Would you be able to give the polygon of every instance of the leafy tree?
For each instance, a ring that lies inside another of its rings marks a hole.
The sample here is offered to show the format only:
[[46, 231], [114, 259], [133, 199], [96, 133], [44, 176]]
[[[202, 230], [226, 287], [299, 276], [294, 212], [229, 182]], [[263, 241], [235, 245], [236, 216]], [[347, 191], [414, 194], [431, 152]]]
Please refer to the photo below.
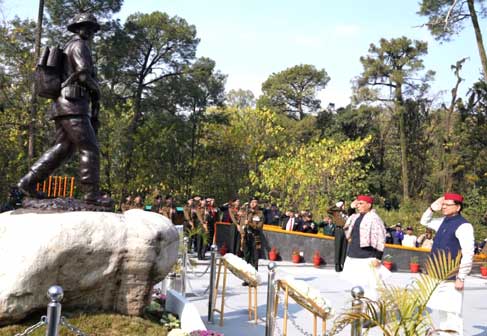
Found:
[[[0, 171], [3, 177], [4, 184], [1, 185], [0, 191], [4, 196], [9, 185], [14, 185], [19, 176], [19, 172], [28, 170], [26, 161], [28, 149], [29, 110], [25, 107], [30, 106], [31, 95], [30, 90], [33, 84], [33, 75], [34, 61], [31, 54], [34, 46], [35, 23], [29, 20], [21, 20], [17, 18], [0, 26], [0, 111], [0, 135], [2, 142], [0, 161]], [[42, 143], [43, 134], [40, 132], [38, 142]]]
[[258, 188], [250, 185], [249, 172], [253, 172], [258, 176], [259, 167], [270, 158], [275, 157], [283, 150], [282, 144], [289, 138], [282, 125], [279, 116], [271, 110], [261, 110], [249, 108], [238, 109], [231, 106], [221, 110], [213, 111], [209, 115], [220, 114], [221, 123], [208, 122], [216, 118], [208, 118], [202, 125], [201, 154], [206, 160], [199, 160], [200, 170], [200, 177], [195, 178], [195, 189], [207, 191], [226, 200], [238, 193], [241, 198], [255, 194]]
[[189, 175], [187, 195], [191, 194], [191, 187], [197, 166], [197, 152], [201, 135], [201, 131], [200, 124], [204, 117], [204, 113], [209, 106], [222, 106], [224, 99], [224, 87], [226, 76], [215, 69], [215, 62], [208, 58], [200, 58], [192, 65], [187, 74], [183, 75], [184, 100], [183, 104], [189, 113], [189, 121], [191, 125], [191, 157], [189, 163]]
[[255, 108], [256, 103], [255, 98], [253, 92], [249, 90], [237, 89], [238, 90], [232, 89], [227, 93], [226, 98], [226, 102], [228, 106], [242, 109], [247, 108]]
[[314, 140], [306, 144], [284, 146], [281, 155], [267, 160], [260, 165], [258, 173], [252, 171], [250, 177], [251, 183], [257, 187], [264, 195], [270, 195], [273, 202], [278, 204], [282, 207], [294, 206], [300, 209], [308, 209], [324, 214], [331, 200], [343, 198], [350, 199], [359, 192], [363, 192], [366, 188], [365, 179], [366, 173], [369, 167], [363, 167], [358, 159], [365, 154], [366, 146], [370, 143], [371, 137], [363, 139], [338, 142], [331, 139]]
[[392, 102], [394, 111], [399, 123], [399, 132], [401, 156], [401, 167], [402, 193], [405, 200], [409, 199], [409, 180], [406, 120], [405, 98], [414, 94], [424, 95], [428, 88], [428, 83], [434, 75], [433, 71], [428, 71], [423, 78], [415, 79], [415, 75], [424, 68], [421, 57], [427, 53], [427, 43], [420, 41], [412, 41], [406, 37], [389, 39], [381, 39], [378, 46], [371, 44], [369, 50], [369, 55], [360, 58], [364, 71], [357, 80], [358, 98], [364, 100], [372, 100], [386, 102]]
[[323, 90], [329, 82], [330, 78], [324, 69], [320, 70], [316, 69], [313, 65], [301, 64], [271, 75], [262, 85], [263, 94], [258, 101], [258, 107], [265, 107], [272, 108], [281, 113], [285, 114], [298, 120], [302, 120], [307, 112], [317, 112], [320, 107], [320, 100], [316, 98], [317, 91]]
[[[487, 8], [484, 7], [484, 0], [422, 0], [420, 3], [420, 9], [418, 14], [429, 17], [426, 24], [430, 30], [433, 36], [440, 40], [449, 40], [456, 34], [464, 28], [465, 21], [470, 19], [475, 33], [476, 41], [484, 75], [484, 79], [487, 79], [487, 59], [480, 27], [478, 20], [478, 15], [482, 18], [487, 17]], [[479, 10], [475, 8], [475, 2], [480, 8]]]
[[[125, 160], [123, 166], [125, 184], [134, 177], [133, 162], [133, 156], [138, 128], [142, 125], [144, 118], [146, 97], [150, 97], [157, 83], [173, 76], [180, 76], [194, 58], [197, 45], [199, 41], [196, 37], [196, 30], [194, 26], [188, 24], [184, 19], [177, 17], [169, 17], [166, 13], [154, 12], [149, 14], [134, 14], [129, 16], [122, 30], [118, 30], [112, 37], [111, 48], [106, 49], [106, 51], [114, 50], [115, 42], [125, 41], [126, 43], [117, 54], [122, 57], [116, 64], [117, 68], [107, 66], [106, 71], [120, 80], [114, 92], [118, 93], [120, 99], [129, 99], [131, 103], [131, 118], [126, 129], [125, 140], [122, 148], [124, 153]], [[105, 62], [110, 62], [111, 55], [101, 55]], [[122, 56], [120, 51], [128, 51]]]
[[65, 25], [77, 14], [83, 12], [90, 12], [99, 17], [107, 19], [111, 17], [111, 15], [120, 11], [123, 1], [124, 0], [45, 0], [45, 6], [49, 14], [51, 22], [58, 26]]

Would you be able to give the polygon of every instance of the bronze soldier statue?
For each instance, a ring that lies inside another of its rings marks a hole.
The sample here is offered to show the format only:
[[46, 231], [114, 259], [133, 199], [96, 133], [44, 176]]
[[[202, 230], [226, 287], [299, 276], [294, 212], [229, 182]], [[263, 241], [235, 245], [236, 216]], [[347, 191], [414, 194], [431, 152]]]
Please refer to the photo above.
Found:
[[60, 94], [54, 102], [50, 111], [50, 118], [55, 121], [56, 132], [54, 145], [49, 149], [30, 167], [30, 171], [20, 180], [17, 186], [24, 195], [34, 197], [41, 196], [35, 191], [36, 183], [44, 180], [57, 168], [77, 150], [80, 157], [79, 169], [80, 181], [80, 189], [84, 193], [83, 200], [88, 203], [100, 205], [108, 205], [114, 202], [109, 198], [99, 192], [99, 171], [100, 167], [99, 148], [95, 132], [98, 122], [100, 91], [96, 77], [89, 45], [89, 41], [100, 28], [99, 24], [94, 16], [88, 13], [82, 13], [75, 16], [66, 29], [75, 34], [64, 48], [62, 58], [63, 62], [61, 77], [62, 82]]

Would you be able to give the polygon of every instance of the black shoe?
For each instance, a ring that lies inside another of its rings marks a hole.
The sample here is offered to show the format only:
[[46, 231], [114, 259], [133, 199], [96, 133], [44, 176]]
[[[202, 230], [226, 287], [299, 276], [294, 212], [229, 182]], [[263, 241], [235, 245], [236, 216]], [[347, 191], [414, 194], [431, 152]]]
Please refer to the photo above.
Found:
[[42, 192], [38, 192], [36, 189], [36, 183], [31, 181], [35, 181], [35, 175], [31, 172], [30, 172], [20, 180], [16, 187], [19, 192], [23, 195], [28, 197], [37, 198], [39, 199], [46, 198], [46, 194]]
[[84, 195], [83, 200], [87, 203], [101, 206], [110, 207], [114, 205], [114, 201], [106, 194], [100, 192], [92, 191], [94, 192], [89, 192]]
[[335, 270], [336, 272], [340, 272], [344, 269], [339, 265], [335, 265]]
[[249, 286], [249, 283], [245, 281], [242, 283], [242, 286]]

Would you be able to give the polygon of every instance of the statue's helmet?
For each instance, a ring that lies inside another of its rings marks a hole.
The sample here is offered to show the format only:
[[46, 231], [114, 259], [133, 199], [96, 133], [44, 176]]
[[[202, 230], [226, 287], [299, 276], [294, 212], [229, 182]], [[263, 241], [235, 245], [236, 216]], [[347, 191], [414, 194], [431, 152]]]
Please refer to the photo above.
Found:
[[90, 26], [92, 27], [94, 32], [98, 31], [100, 28], [100, 26], [97, 21], [95, 16], [93, 14], [89, 13], [79, 13], [74, 17], [68, 25], [67, 28], [70, 31], [74, 33], [78, 32], [79, 28], [82, 26]]

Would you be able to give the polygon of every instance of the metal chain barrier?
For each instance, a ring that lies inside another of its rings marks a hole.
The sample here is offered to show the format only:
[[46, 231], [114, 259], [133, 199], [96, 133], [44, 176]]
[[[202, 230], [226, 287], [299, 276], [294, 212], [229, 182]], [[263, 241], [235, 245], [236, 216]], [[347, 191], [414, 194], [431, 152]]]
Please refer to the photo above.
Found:
[[[312, 332], [307, 332], [302, 326], [298, 325], [298, 324], [293, 316], [293, 315], [288, 312], [288, 319], [291, 323], [301, 335], [308, 336], [313, 336]], [[279, 328], [278, 324], [275, 320], [274, 323], [274, 331], [273, 336], [276, 335], [276, 331], [278, 336], [282, 336], [283, 334], [282, 330]], [[278, 294], [279, 296], [279, 300], [280, 302], [284, 302], [284, 293], [279, 292]], [[323, 334], [326, 335], [326, 334], [327, 333]], [[289, 335], [289, 330], [288, 333]]]
[[78, 336], [90, 336], [79, 329], [73, 325], [72, 325], [68, 322], [64, 316], [61, 317], [61, 321], [60, 323], [72, 332]]
[[47, 324], [47, 318], [46, 316], [42, 316], [39, 322], [25, 329], [22, 333], [18, 333], [13, 336], [24, 336], [29, 335], [35, 331], [37, 329]]
[[51, 286], [48, 290], [48, 297], [52, 300], [48, 303], [47, 310], [47, 316], [42, 316], [39, 322], [32, 326], [27, 328], [24, 332], [14, 335], [17, 336], [24, 336], [32, 334], [35, 330], [43, 326], [46, 326], [46, 336], [59, 336], [59, 327], [60, 325], [64, 326], [72, 332], [78, 336], [90, 336], [82, 331], [81, 330], [67, 322], [66, 318], [63, 316], [61, 316], [61, 301], [64, 295], [63, 290], [60, 286]]

